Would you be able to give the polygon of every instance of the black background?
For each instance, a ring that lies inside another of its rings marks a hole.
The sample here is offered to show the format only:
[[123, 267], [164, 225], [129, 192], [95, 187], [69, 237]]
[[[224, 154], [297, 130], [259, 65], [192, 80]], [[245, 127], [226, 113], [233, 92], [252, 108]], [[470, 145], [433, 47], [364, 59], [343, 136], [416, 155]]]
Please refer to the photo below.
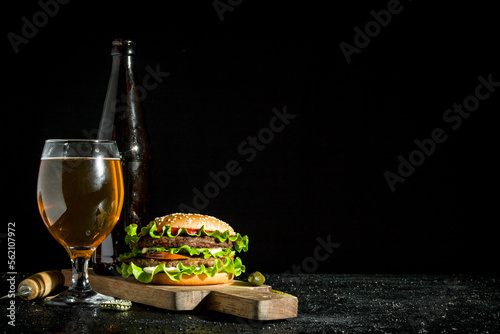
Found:
[[[117, 37], [130, 38], [137, 42], [137, 70], [139, 79], [148, 74], [147, 67], [170, 73], [156, 88], [149, 91], [142, 103], [149, 127], [153, 158], [152, 210], [155, 217], [178, 211], [181, 203], [193, 207], [194, 187], [201, 190], [211, 179], [208, 172], [221, 172], [229, 161], [237, 160], [243, 170], [200, 211], [222, 219], [250, 238], [250, 251], [242, 256], [248, 270], [279, 273], [295, 268], [303, 272], [363, 273], [493, 273], [498, 256], [497, 233], [498, 166], [494, 141], [498, 126], [499, 87], [455, 131], [443, 119], [444, 112], [474, 93], [480, 76], [499, 82], [498, 17], [493, 5], [400, 1], [401, 11], [348, 63], [339, 46], [342, 41], [354, 45], [355, 28], [374, 20], [370, 12], [386, 9], [389, 1], [354, 2], [346, 3], [233, 1], [233, 11], [225, 11], [221, 20], [212, 2], [146, 2], [110, 1], [94, 3], [72, 1], [58, 6], [57, 13], [40, 24], [37, 33], [15, 51], [7, 36], [10, 32], [22, 36], [23, 16], [30, 22], [42, 8], [35, 0], [21, 4], [7, 3], [4, 15], [2, 152], [3, 227], [1, 231], [4, 268], [7, 264], [7, 222], [16, 222], [16, 271], [36, 271], [70, 266], [66, 252], [47, 232], [37, 210], [35, 193], [39, 159], [45, 138], [80, 138], [98, 126], [111, 66], [111, 41]], [[435, 128], [443, 128], [447, 137], [403, 183], [397, 183], [393, 193], [384, 177], [386, 170], [397, 174], [399, 154], [406, 158], [417, 148], [413, 141], [427, 139]], [[239, 145], [269, 126], [274, 107], [281, 112], [285, 106], [288, 114], [296, 115], [250, 163], [238, 150]], [[319, 238], [340, 244], [328, 258], [314, 258]]]

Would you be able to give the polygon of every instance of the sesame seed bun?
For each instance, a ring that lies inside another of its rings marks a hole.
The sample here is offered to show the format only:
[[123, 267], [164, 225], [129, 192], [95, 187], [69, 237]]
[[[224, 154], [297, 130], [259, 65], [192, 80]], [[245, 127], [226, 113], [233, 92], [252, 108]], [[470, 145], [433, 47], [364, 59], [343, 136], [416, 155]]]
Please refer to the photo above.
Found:
[[219, 219], [214, 217], [205, 215], [190, 213], [174, 213], [165, 216], [156, 218], [155, 221], [158, 229], [161, 230], [165, 226], [169, 226], [178, 228], [199, 229], [204, 225], [206, 231], [218, 231], [222, 233], [229, 230], [229, 235], [231, 236], [235, 235], [235, 232], [231, 226]]
[[155, 274], [151, 283], [153, 284], [166, 285], [189, 286], [207, 285], [220, 284], [230, 283], [235, 275], [223, 272], [219, 272], [212, 277], [210, 277], [205, 274], [198, 275], [194, 274], [190, 275], [183, 275], [179, 281], [175, 281], [171, 279], [167, 274], [161, 273]]

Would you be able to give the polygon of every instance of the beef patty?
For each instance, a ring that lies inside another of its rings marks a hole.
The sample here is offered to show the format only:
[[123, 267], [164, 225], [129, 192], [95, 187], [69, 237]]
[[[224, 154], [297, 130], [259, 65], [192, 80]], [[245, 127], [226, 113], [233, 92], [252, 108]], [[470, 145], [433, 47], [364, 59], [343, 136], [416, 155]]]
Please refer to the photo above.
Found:
[[132, 247], [145, 248], [155, 247], [174, 248], [180, 247], [184, 245], [187, 245], [193, 248], [225, 248], [232, 247], [233, 243], [228, 238], [224, 242], [220, 242], [217, 238], [213, 237], [205, 236], [196, 237], [190, 236], [179, 236], [172, 238], [167, 236], [163, 236], [159, 238], [153, 238], [148, 236], [141, 238], [138, 242], [130, 244]]
[[[191, 266], [200, 267], [202, 264], [206, 267], [214, 267], [215, 258], [212, 257], [205, 259], [202, 257], [191, 257], [187, 259], [175, 260], [161, 260], [145, 258], [135, 258], [131, 261], [136, 265], [143, 268], [146, 267], [152, 267], [162, 264], [160, 263], [165, 263], [166, 267], [176, 267], [180, 263], [187, 267]], [[223, 263], [225, 262], [225, 258], [220, 258]]]

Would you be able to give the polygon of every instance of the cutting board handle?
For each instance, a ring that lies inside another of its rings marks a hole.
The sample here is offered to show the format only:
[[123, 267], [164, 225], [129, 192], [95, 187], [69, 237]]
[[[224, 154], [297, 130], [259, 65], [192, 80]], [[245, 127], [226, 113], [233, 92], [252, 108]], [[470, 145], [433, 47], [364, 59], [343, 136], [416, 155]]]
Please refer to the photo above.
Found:
[[256, 290], [249, 290], [248, 288], [212, 291], [205, 297], [202, 303], [204, 309], [230, 314], [240, 317], [256, 320], [278, 320], [296, 317], [298, 310], [298, 301], [295, 296], [278, 294], [271, 291], [271, 286], [268, 291]]

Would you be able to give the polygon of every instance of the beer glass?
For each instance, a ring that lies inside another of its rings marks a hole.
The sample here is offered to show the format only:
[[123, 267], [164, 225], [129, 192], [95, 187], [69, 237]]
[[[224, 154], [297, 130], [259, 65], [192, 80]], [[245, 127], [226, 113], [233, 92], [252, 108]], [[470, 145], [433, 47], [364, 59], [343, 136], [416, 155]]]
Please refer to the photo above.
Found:
[[72, 285], [66, 290], [56, 296], [45, 298], [45, 305], [79, 307], [97, 307], [104, 301], [114, 301], [113, 297], [103, 295], [94, 291], [88, 281], [88, 262], [95, 249], [106, 237], [117, 223], [122, 208], [124, 193], [120, 154], [114, 140], [78, 140], [52, 139], [46, 141], [43, 149], [38, 177], [37, 190], [38, 207], [42, 218], [51, 235], [65, 248], [70, 257], [72, 265]]

